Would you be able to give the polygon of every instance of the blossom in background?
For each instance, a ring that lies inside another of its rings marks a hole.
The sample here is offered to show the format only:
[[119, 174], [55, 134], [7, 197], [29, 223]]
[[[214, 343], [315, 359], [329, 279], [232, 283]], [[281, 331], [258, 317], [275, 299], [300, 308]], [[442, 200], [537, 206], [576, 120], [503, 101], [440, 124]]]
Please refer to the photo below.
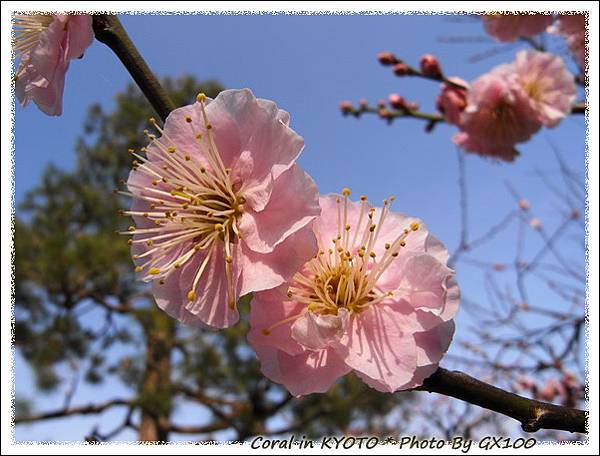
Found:
[[579, 65], [583, 68], [585, 68], [586, 47], [586, 17], [582, 14], [562, 14], [557, 16], [557, 20], [548, 31], [552, 33], [563, 36], [567, 43], [569, 50]]
[[437, 108], [444, 116], [445, 122], [456, 125], [459, 123], [461, 114], [467, 106], [467, 93], [469, 85], [466, 82], [459, 78], [454, 77], [448, 80], [457, 84], [459, 86], [446, 83], [441, 83], [441, 92], [436, 101]]
[[185, 323], [222, 328], [235, 324], [239, 317], [235, 304], [239, 297], [251, 292], [273, 288], [287, 280], [316, 253], [316, 242], [311, 223], [320, 212], [317, 189], [313, 181], [295, 162], [303, 147], [303, 139], [289, 127], [289, 114], [279, 109], [273, 102], [255, 98], [248, 89], [222, 91], [213, 101], [199, 94], [197, 103], [174, 110], [167, 118], [163, 130], [151, 119], [161, 136], [148, 135], [151, 143], [142, 150], [146, 157], [132, 151], [136, 158], [127, 185], [133, 200], [131, 210], [123, 213], [134, 218], [135, 226], [130, 227], [132, 252], [141, 280], [153, 282], [153, 293], [158, 305], [169, 314]]
[[523, 37], [530, 37], [542, 33], [552, 24], [553, 16], [548, 14], [489, 14], [483, 16], [484, 29], [489, 35], [502, 42], [511, 42]]
[[528, 95], [518, 82], [515, 74], [496, 74], [492, 71], [481, 76], [472, 83], [467, 95], [467, 106], [461, 115], [458, 124], [461, 131], [452, 138], [455, 143], [467, 151], [511, 162], [518, 155], [515, 144], [529, 139], [541, 126], [533, 109]]
[[88, 15], [44, 14], [40, 15], [16, 15], [13, 20], [14, 30], [14, 50], [21, 60], [14, 77], [16, 95], [24, 107], [32, 100], [45, 113], [49, 115], [60, 115], [62, 111], [62, 104], [65, 76], [69, 66], [70, 60], [81, 57], [93, 40], [92, 17]]
[[514, 63], [497, 66], [492, 72], [496, 74], [504, 75], [508, 78], [515, 76], [517, 81], [529, 97], [531, 108], [536, 114], [538, 122], [548, 127], [554, 127], [564, 118], [571, 113], [572, 106], [576, 98], [577, 92], [574, 75], [568, 70], [563, 60], [558, 56], [551, 53], [532, 50], [524, 50], [517, 53]]
[[420, 220], [391, 212], [392, 199], [384, 201], [383, 208], [372, 208], [363, 196], [360, 203], [348, 200], [350, 190], [344, 189], [343, 196], [332, 195], [321, 197], [322, 215], [313, 223], [320, 251], [288, 283], [270, 291], [256, 293], [251, 307], [249, 341], [260, 359], [262, 372], [272, 381], [283, 384], [294, 396], [327, 391], [336, 379], [353, 371], [368, 385], [380, 391], [389, 392], [413, 388], [419, 385], [436, 370], [451, 341], [454, 330], [453, 318], [458, 310], [459, 294], [453, 271], [447, 267], [448, 253], [444, 246], [430, 234]]

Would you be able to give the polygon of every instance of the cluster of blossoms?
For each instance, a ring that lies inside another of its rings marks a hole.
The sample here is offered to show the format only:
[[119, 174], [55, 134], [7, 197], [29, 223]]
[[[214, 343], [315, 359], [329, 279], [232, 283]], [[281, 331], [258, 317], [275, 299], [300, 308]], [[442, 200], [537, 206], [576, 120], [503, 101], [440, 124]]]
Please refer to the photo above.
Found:
[[560, 57], [551, 53], [528, 50], [517, 52], [515, 61], [509, 64], [500, 65], [468, 84], [457, 79], [453, 80], [463, 85], [464, 89], [444, 83], [437, 104], [446, 121], [459, 127], [460, 131], [453, 138], [454, 142], [467, 151], [508, 161], [513, 160], [518, 154], [515, 145], [527, 140], [543, 126], [554, 127], [565, 117], [570, 114], [577, 92], [574, 76], [568, 70]]
[[417, 103], [407, 101], [397, 93], [390, 94], [387, 102], [381, 99], [374, 108], [362, 98], [356, 108], [348, 100], [340, 104], [341, 114], [359, 117], [365, 113], [375, 113], [389, 123], [399, 117], [411, 117], [427, 121], [426, 131], [431, 131], [440, 120], [458, 127], [460, 131], [453, 138], [454, 143], [466, 151], [500, 160], [513, 161], [518, 154], [516, 145], [528, 140], [542, 127], [554, 127], [565, 117], [571, 113], [577, 94], [576, 79], [559, 56], [538, 50], [538, 45], [530, 38], [545, 31], [563, 36], [580, 67], [584, 67], [586, 44], [586, 17], [581, 14], [563, 14], [556, 16], [549, 14], [489, 14], [482, 16], [485, 30], [499, 41], [514, 41], [523, 37], [535, 45], [536, 50], [526, 50], [518, 52], [513, 63], [500, 65], [469, 83], [457, 77], [446, 77], [437, 58], [430, 54], [422, 55], [416, 68], [411, 66], [389, 51], [378, 53], [377, 58], [382, 65], [391, 67], [396, 76], [413, 76], [441, 82], [441, 91], [436, 100], [436, 108], [443, 116], [419, 112]]
[[71, 60], [82, 57], [84, 52], [93, 40], [92, 19], [89, 15], [42, 14], [38, 15], [16, 15], [13, 20], [14, 30], [14, 51], [20, 58], [20, 63], [14, 76], [16, 95], [24, 107], [32, 100], [46, 114], [56, 116], [62, 114], [62, 100], [64, 88], [65, 76]]
[[540, 386], [531, 378], [525, 376], [518, 379], [513, 386], [513, 390], [519, 393], [528, 393], [535, 399], [548, 402], [559, 403], [568, 407], [574, 407], [585, 392], [585, 386], [580, 383], [576, 376], [572, 373], [567, 371], [563, 373], [560, 378], [551, 378], [547, 380]]
[[446, 266], [448, 253], [441, 243], [429, 234], [422, 222], [390, 211], [393, 198], [385, 201], [382, 208], [371, 207], [362, 196], [360, 204], [349, 201], [349, 189], [340, 196], [319, 197], [313, 181], [295, 163], [304, 142], [289, 126], [289, 115], [271, 102], [255, 98], [249, 90], [226, 90], [211, 100], [200, 94], [195, 104], [172, 111], [162, 128], [151, 118], [159, 137], [147, 131], [150, 144], [139, 151], [130, 151], [135, 157], [125, 193], [133, 197], [132, 209], [124, 212], [136, 222], [123, 234], [130, 234], [133, 257], [141, 280], [151, 282], [158, 306], [184, 323], [214, 328], [225, 328], [238, 321], [237, 300], [248, 293], [255, 294], [251, 307], [249, 340], [259, 357], [264, 375], [282, 384], [295, 395], [326, 391], [337, 378], [353, 370], [369, 385], [384, 392], [416, 387], [435, 371], [452, 338], [459, 297], [453, 271]]
[[570, 52], [580, 67], [585, 68], [586, 34], [586, 17], [582, 14], [560, 14], [556, 16], [549, 14], [489, 14], [483, 16], [484, 28], [489, 35], [502, 42], [511, 42], [521, 38], [529, 38], [544, 32], [549, 32], [564, 37]]

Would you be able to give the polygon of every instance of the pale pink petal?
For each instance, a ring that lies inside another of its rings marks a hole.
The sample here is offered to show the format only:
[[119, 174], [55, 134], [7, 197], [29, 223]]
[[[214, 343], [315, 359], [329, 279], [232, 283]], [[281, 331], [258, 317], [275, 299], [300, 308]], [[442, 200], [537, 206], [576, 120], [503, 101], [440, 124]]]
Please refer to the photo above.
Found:
[[291, 327], [291, 335], [293, 339], [306, 348], [313, 350], [319, 350], [324, 349], [331, 345], [334, 340], [339, 338], [347, 328], [348, 318], [348, 313], [346, 309], [340, 309], [337, 315], [318, 315], [309, 311], [305, 312], [302, 317], [296, 320]]
[[305, 309], [303, 305], [287, 298], [287, 286], [284, 285], [274, 289], [255, 293], [252, 301], [249, 319], [250, 323], [250, 329], [248, 333], [248, 340], [253, 347], [262, 346], [269, 346], [285, 352], [291, 355], [295, 355], [304, 352], [304, 348], [290, 337], [291, 326], [296, 321], [296, 317], [302, 315]]
[[315, 351], [307, 351], [301, 354], [293, 356], [271, 347], [260, 346], [254, 347], [261, 362], [261, 369], [264, 375], [273, 381], [284, 385], [293, 396], [300, 396], [309, 394], [326, 392], [337, 379], [346, 374], [351, 370], [337, 355], [332, 349]]
[[[225, 260], [221, 249], [216, 247], [215, 252], [210, 258], [208, 264], [195, 289], [196, 297], [195, 301], [188, 301], [185, 307], [187, 311], [209, 326], [216, 328], [226, 328], [236, 323], [239, 318], [239, 314], [235, 306], [228, 303], [231, 298], [236, 303], [240, 296], [238, 276], [233, 275], [233, 286], [234, 296], [230, 297], [228, 293], [228, 286], [225, 268]], [[197, 260], [196, 257], [183, 267], [179, 283], [182, 299], [186, 299], [191, 288], [200, 262], [205, 258], [201, 255]], [[238, 259], [234, 255], [234, 262]]]
[[241, 252], [240, 272], [241, 296], [253, 291], [259, 291], [277, 287], [290, 278], [311, 258], [317, 253], [317, 246], [311, 223], [290, 236], [280, 244], [269, 254], [257, 253], [247, 248], [242, 243]]
[[197, 316], [186, 309], [187, 298], [181, 295], [180, 290], [180, 272], [178, 270], [166, 279], [164, 284], [160, 284], [157, 280], [152, 283], [152, 293], [158, 306], [169, 315], [184, 324], [204, 329], [214, 329], [200, 321]]
[[405, 332], [401, 326], [402, 321], [396, 317], [400, 314], [388, 306], [373, 305], [369, 307], [360, 314], [351, 317], [347, 332], [337, 341], [333, 345], [336, 351], [346, 364], [354, 369], [385, 385], [388, 392], [393, 392], [410, 380], [417, 366], [417, 360], [416, 345], [412, 334]]
[[241, 219], [240, 230], [244, 243], [251, 250], [260, 253], [269, 253], [290, 235], [310, 223], [320, 212], [316, 186], [311, 178], [298, 166], [294, 165], [274, 182], [273, 193], [277, 194], [277, 198], [272, 198], [262, 211], [246, 210]]
[[483, 16], [484, 27], [486, 32], [498, 40], [504, 42], [511, 42], [523, 37], [530, 37], [544, 32], [548, 26], [552, 24], [553, 19], [552, 15], [546, 14], [492, 14]]

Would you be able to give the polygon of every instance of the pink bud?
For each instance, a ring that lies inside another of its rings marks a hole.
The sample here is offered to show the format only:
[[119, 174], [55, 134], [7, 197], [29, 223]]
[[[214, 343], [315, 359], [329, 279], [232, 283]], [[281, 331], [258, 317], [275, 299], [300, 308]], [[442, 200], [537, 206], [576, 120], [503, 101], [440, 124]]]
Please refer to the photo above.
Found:
[[417, 111], [419, 108], [419, 104], [416, 102], [410, 102], [406, 103], [406, 106], [409, 111]]
[[359, 104], [362, 109], [363, 107], [363, 109], [368, 107], [368, 100], [364, 98], [362, 98], [359, 100]]
[[389, 95], [388, 100], [390, 105], [394, 108], [399, 109], [403, 109], [405, 106], [406, 101], [403, 97], [396, 93], [394, 93]]
[[542, 227], [543, 226], [542, 223], [539, 218], [533, 218], [529, 220], [529, 223], [530, 227], [536, 230], [540, 230]]
[[353, 108], [353, 106], [351, 102], [349, 101], [342, 101], [339, 106], [343, 114], [344, 113], [348, 113], [352, 112]]
[[383, 52], [380, 52], [377, 56], [377, 58], [382, 65], [391, 65], [395, 64], [399, 61], [398, 60], [395, 55], [391, 52], [387, 51]]
[[426, 76], [434, 78], [442, 78], [442, 71], [439, 62], [436, 57], [430, 54], [427, 54], [422, 56], [420, 60], [420, 64], [421, 72]]
[[393, 66], [393, 70], [396, 75], [398, 76], [402, 76], [406, 75], [410, 73], [410, 68], [404, 63], [398, 63]]
[[520, 199], [518, 203], [519, 208], [523, 210], [527, 210], [530, 208], [530, 204], [528, 200], [524, 199]]
[[377, 101], [377, 106], [380, 108], [385, 108], [386, 104], [385, 100], [381, 99]]

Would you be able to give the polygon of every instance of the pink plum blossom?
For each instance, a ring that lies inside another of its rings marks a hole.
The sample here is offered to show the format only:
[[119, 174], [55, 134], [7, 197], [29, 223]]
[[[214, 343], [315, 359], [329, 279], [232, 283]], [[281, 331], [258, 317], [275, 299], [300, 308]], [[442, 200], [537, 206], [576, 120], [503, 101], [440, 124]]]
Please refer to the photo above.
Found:
[[507, 161], [512, 161], [518, 154], [514, 144], [528, 140], [541, 127], [537, 113], [533, 110], [530, 98], [518, 81], [516, 74], [497, 73], [493, 71], [481, 76], [472, 83], [467, 95], [467, 106], [460, 116], [458, 124], [461, 131], [454, 136], [453, 141], [465, 150], [482, 155]]
[[92, 19], [91, 15], [82, 15], [49, 14], [45, 15], [17, 15], [14, 19], [14, 49], [21, 59], [14, 78], [16, 82], [15, 86], [16, 94], [24, 107], [33, 100], [41, 111], [49, 115], [56, 116], [62, 114], [62, 104], [65, 76], [72, 59], [81, 58], [84, 52], [93, 40]]
[[149, 133], [150, 144], [142, 150], [145, 157], [133, 151], [135, 158], [127, 184], [133, 198], [131, 210], [123, 213], [133, 217], [136, 226], [130, 227], [132, 254], [141, 280], [152, 282], [154, 296], [160, 308], [184, 323], [223, 328], [234, 324], [239, 318], [236, 304], [240, 296], [276, 287], [288, 280], [308, 260], [315, 255], [317, 247], [311, 224], [320, 211], [317, 190], [313, 181], [295, 162], [303, 147], [303, 139], [289, 127], [289, 113], [278, 109], [274, 102], [255, 98], [249, 90], [224, 90], [213, 101], [200, 94], [196, 103], [171, 111], [162, 129], [151, 119], [161, 137]]
[[576, 98], [577, 92], [574, 75], [568, 70], [563, 60], [557, 55], [551, 53], [532, 50], [524, 50], [517, 53], [514, 63], [497, 66], [492, 72], [496, 74], [504, 74], [508, 78], [515, 76], [517, 81], [523, 88], [529, 97], [532, 110], [536, 113], [539, 122], [548, 127], [554, 127], [571, 112], [572, 106]]
[[483, 16], [484, 28], [486, 32], [497, 40], [503, 42], [511, 42], [523, 37], [530, 37], [544, 32], [548, 26], [550, 26], [553, 20], [552, 16], [548, 14], [491, 14]]
[[260, 359], [262, 372], [272, 381], [283, 384], [294, 396], [326, 391], [338, 378], [352, 371], [371, 387], [387, 393], [417, 387], [436, 370], [451, 341], [454, 330], [453, 318], [458, 310], [459, 292], [452, 269], [447, 266], [448, 252], [439, 240], [431, 235], [420, 220], [390, 211], [393, 197], [385, 201], [382, 208], [371, 207], [363, 196], [360, 203], [348, 200], [350, 190], [344, 189], [343, 196], [329, 195], [320, 198], [322, 213], [313, 225], [320, 251], [288, 283], [272, 290], [256, 293], [251, 306], [249, 341]]
[[467, 92], [469, 85], [461, 79], [454, 77], [449, 80], [465, 88], [461, 88], [455, 85], [444, 83], [441, 84], [442, 91], [437, 99], [437, 108], [444, 116], [444, 118], [448, 123], [456, 125], [459, 123], [461, 114], [467, 106]]
[[583, 68], [585, 68], [586, 49], [586, 17], [582, 14], [562, 14], [558, 16], [556, 21], [549, 30], [552, 33], [560, 35], [564, 37], [568, 46], [569, 50], [579, 65]]

